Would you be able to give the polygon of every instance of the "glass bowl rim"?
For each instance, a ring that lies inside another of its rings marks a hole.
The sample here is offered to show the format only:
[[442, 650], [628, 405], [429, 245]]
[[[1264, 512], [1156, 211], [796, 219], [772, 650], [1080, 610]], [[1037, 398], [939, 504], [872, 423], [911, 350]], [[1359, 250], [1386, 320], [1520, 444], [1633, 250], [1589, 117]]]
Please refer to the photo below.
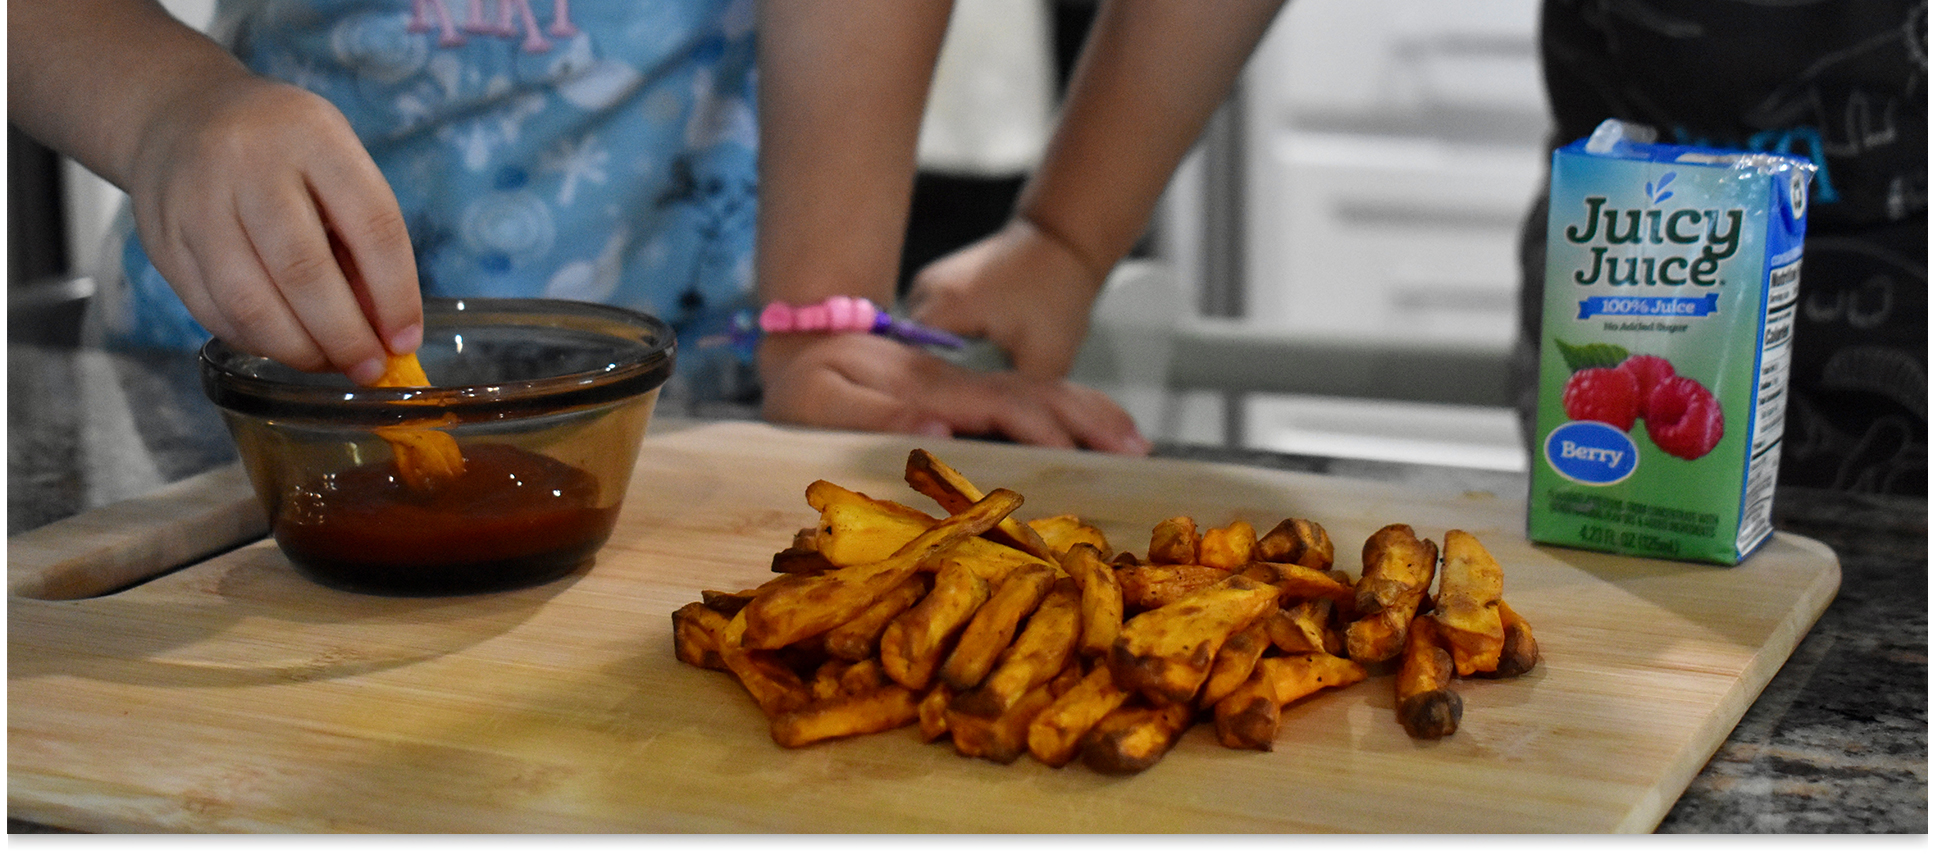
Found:
[[220, 408], [273, 419], [312, 419], [351, 425], [381, 425], [453, 414], [460, 422], [546, 414], [607, 404], [658, 389], [671, 377], [676, 351], [676, 335], [670, 326], [655, 316], [615, 306], [565, 299], [454, 298], [425, 297], [423, 301], [426, 331], [520, 318], [515, 323], [550, 328], [569, 322], [641, 344], [642, 358], [612, 367], [488, 385], [380, 388], [353, 386], [346, 381], [333, 386], [275, 380], [240, 372], [236, 363], [266, 359], [213, 338], [198, 353], [204, 392]]

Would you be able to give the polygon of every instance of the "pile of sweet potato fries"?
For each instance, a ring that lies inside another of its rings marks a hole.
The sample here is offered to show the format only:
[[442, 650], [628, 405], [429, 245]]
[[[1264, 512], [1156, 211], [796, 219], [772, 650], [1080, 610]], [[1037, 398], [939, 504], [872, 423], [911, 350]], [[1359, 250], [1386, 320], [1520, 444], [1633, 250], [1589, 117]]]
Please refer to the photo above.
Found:
[[1113, 552], [1102, 531], [1072, 515], [1017, 521], [1022, 496], [1004, 488], [983, 494], [966, 477], [924, 450], [914, 449], [907, 462], [906, 482], [949, 514], [944, 518], [818, 480], [805, 493], [820, 519], [772, 559], [777, 577], [752, 590], [712, 592], [672, 613], [676, 654], [686, 664], [732, 673], [769, 718], [772, 738], [787, 748], [917, 724], [926, 741], [949, 737], [958, 753], [1010, 764], [1024, 753], [1057, 768], [1079, 757], [1098, 772], [1137, 772], [1157, 762], [1200, 716], [1212, 720], [1218, 742], [1233, 748], [1271, 749], [1284, 708], [1299, 698], [1389, 672], [1395, 679], [1398, 721], [1414, 738], [1435, 739], [1456, 731], [1463, 704], [1450, 682], [1460, 676], [1513, 677], [1533, 668], [1539, 655], [1528, 624], [1502, 601], [1503, 571], [1473, 535], [1449, 530], [1440, 571], [1438, 546], [1401, 523], [1380, 529], [1364, 542], [1360, 578], [1334, 568], [1333, 544], [1321, 524], [1289, 517], [1261, 536], [1245, 520], [1202, 530], [1187, 516], [1155, 524], [1146, 556]]

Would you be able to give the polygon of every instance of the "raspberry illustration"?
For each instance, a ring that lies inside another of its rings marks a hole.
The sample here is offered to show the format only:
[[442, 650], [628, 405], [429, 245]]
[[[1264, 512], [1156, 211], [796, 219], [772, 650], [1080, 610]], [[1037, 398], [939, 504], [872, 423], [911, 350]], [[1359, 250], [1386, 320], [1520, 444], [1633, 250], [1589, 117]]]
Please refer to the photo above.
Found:
[[1635, 377], [1639, 388], [1639, 404], [1644, 405], [1650, 397], [1652, 392], [1660, 382], [1677, 377], [1676, 371], [1671, 362], [1661, 357], [1643, 354], [1634, 354], [1620, 363], [1618, 367], [1627, 370]]
[[1638, 383], [1633, 374], [1621, 368], [1592, 367], [1578, 370], [1568, 380], [1563, 390], [1562, 403], [1566, 416], [1575, 421], [1600, 421], [1629, 432], [1640, 413], [1641, 404]]
[[1723, 418], [1720, 406], [1710, 391], [1696, 380], [1677, 376], [1661, 381], [1646, 402], [1645, 418], [1648, 434], [1659, 449], [1678, 458], [1693, 460], [1708, 454], [1723, 436]]

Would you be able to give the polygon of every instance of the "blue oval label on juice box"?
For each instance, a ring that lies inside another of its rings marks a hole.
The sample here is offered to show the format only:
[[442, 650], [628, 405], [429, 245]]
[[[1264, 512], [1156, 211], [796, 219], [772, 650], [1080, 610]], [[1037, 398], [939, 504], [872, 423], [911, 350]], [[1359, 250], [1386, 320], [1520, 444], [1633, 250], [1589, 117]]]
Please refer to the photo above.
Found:
[[1546, 438], [1544, 449], [1547, 462], [1557, 473], [1578, 483], [1599, 486], [1617, 484], [1632, 475], [1638, 464], [1638, 449], [1632, 440], [1615, 426], [1597, 421], [1574, 421], [1557, 426]]

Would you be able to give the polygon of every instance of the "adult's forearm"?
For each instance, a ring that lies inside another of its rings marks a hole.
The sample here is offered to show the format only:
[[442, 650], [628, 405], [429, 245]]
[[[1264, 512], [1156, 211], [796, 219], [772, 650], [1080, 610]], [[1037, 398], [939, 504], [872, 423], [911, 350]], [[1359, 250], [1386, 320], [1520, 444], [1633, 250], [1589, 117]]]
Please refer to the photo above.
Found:
[[198, 92], [217, 79], [248, 73], [245, 68], [221, 47], [178, 20], [153, 0], [9, 0], [8, 41], [9, 119], [33, 137], [75, 159], [114, 184], [125, 186], [142, 135], [155, 117], [183, 95]]
[[758, 268], [763, 299], [806, 303], [834, 294], [862, 294], [886, 305], [892, 299], [914, 176], [920, 117], [952, 3], [896, 0], [780, 0], [762, 3], [759, 12], [760, 194]]
[[1141, 0], [1108, 0], [1100, 9], [1070, 85], [1061, 120], [1040, 167], [1023, 191], [1018, 210], [1038, 227], [1071, 247], [1099, 280], [1137, 241], [1168, 181], [1222, 101], [1285, 0], [1225, 0], [1211, 4]]

